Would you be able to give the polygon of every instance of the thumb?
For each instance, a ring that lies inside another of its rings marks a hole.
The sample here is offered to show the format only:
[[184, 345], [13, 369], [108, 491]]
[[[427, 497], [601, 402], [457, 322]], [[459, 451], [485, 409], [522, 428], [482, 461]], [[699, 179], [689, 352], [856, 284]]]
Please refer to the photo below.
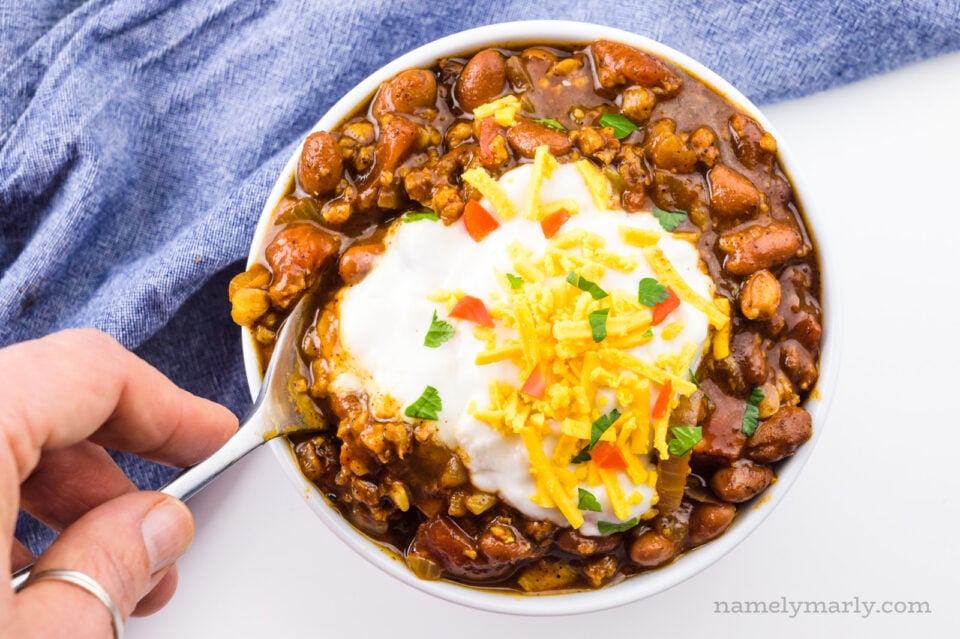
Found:
[[[177, 499], [154, 492], [140, 492], [120, 496], [91, 510], [64, 531], [56, 541], [38, 560], [33, 569], [34, 573], [55, 569], [73, 569], [84, 573], [96, 580], [108, 593], [124, 618], [128, 617], [141, 599], [157, 585], [177, 559], [190, 545], [193, 535], [193, 519], [187, 507]], [[58, 636], [67, 629], [72, 637], [110, 637], [110, 620], [106, 608], [88, 593], [73, 585], [54, 580], [43, 580], [29, 586], [16, 597], [19, 620], [37, 637]]]

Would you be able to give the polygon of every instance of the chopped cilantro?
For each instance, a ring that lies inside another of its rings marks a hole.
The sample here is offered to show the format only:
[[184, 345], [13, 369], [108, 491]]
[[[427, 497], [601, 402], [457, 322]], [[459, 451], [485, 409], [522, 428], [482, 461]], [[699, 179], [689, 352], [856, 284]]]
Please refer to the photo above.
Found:
[[571, 459], [571, 463], [576, 464], [583, 463], [590, 460], [590, 446], [585, 446]]
[[582, 488], [578, 488], [578, 507], [580, 510], [596, 512], [602, 512], [602, 507], [596, 497], [590, 492]]
[[752, 391], [745, 409], [740, 430], [748, 437], [754, 434], [759, 424], [759, 410], [758, 405], [766, 398], [760, 389], [755, 387]]
[[517, 290], [521, 288], [524, 284], [524, 280], [520, 277], [511, 273], [507, 273], [506, 276], [512, 289]]
[[686, 455], [694, 446], [702, 440], [702, 427], [698, 426], [687, 427], [681, 426], [670, 427], [670, 431], [675, 437], [669, 441], [668, 448], [671, 455], [678, 456]]
[[653, 278], [642, 278], [639, 283], [638, 290], [638, 301], [645, 306], [649, 307], [653, 307], [667, 299], [669, 295], [668, 289]]
[[626, 521], [617, 523], [606, 522], [601, 520], [597, 522], [598, 529], [600, 534], [604, 535], [627, 531], [639, 524], [637, 517], [633, 517]]
[[588, 293], [596, 300], [602, 299], [608, 296], [608, 293], [601, 288], [595, 283], [580, 276], [576, 273], [571, 271], [567, 276], [566, 281], [577, 288]]
[[603, 415], [591, 424], [591, 438], [589, 444], [583, 448], [571, 459], [571, 463], [578, 464], [591, 460], [590, 452], [596, 445], [606, 430], [622, 415], [617, 409], [613, 409], [608, 413]]
[[567, 132], [567, 128], [555, 119], [547, 118], [542, 118], [540, 119], [535, 119], [534, 122], [556, 129], [563, 132]]
[[759, 411], [758, 407], [752, 404], [748, 404], [745, 408], [744, 414], [742, 419], [741, 430], [748, 437], [754, 434], [759, 424]]
[[615, 423], [621, 414], [617, 409], [613, 409], [608, 413], [603, 415], [593, 422], [591, 429], [591, 438], [588, 449], [592, 450], [606, 430]]
[[406, 408], [404, 412], [405, 416], [416, 419], [431, 420], [438, 420], [438, 411], [442, 410], [442, 401], [436, 388], [428, 385], [418, 399]]
[[455, 330], [451, 324], [443, 320], [439, 320], [436, 310], [434, 310], [430, 326], [424, 338], [424, 345], [435, 349], [448, 340], [455, 334]]
[[605, 113], [599, 120], [600, 125], [604, 127], [611, 127], [614, 131], [615, 137], [620, 140], [626, 137], [639, 128], [639, 127], [626, 117], [620, 114], [609, 113]]
[[671, 232], [676, 229], [679, 224], [687, 217], [687, 212], [680, 210], [672, 212], [653, 207], [653, 214], [656, 216], [664, 230]]
[[588, 314], [588, 319], [591, 327], [592, 337], [595, 343], [599, 343], [605, 339], [607, 335], [606, 323], [610, 310], [609, 308], [594, 311]]
[[408, 213], [402, 217], [404, 223], [408, 223], [422, 220], [439, 221], [440, 217], [433, 211], [429, 209], [424, 210], [424, 211]]
[[652, 329], [648, 328], [641, 336], [647, 338], [651, 338], [655, 335]]

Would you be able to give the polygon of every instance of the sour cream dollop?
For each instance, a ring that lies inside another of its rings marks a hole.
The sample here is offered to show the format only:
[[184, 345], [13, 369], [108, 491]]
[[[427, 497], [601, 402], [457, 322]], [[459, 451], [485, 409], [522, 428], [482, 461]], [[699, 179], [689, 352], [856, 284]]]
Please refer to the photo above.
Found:
[[[517, 245], [534, 257], [546, 254], [552, 247], [539, 222], [516, 214], [479, 242], [471, 238], [461, 221], [448, 226], [436, 221], [395, 222], [386, 235], [384, 252], [368, 275], [359, 283], [342, 289], [338, 299], [340, 345], [350, 361], [332, 375], [331, 389], [340, 392], [364, 390], [375, 412], [413, 404], [428, 385], [436, 388], [443, 404], [437, 422], [439, 440], [461, 455], [477, 488], [493, 493], [529, 517], [570, 525], [558, 507], [543, 505], [528, 450], [519, 434], [503, 431], [473, 416], [477, 408], [489, 405], [492, 382], [520, 388], [525, 382], [516, 363], [507, 360], [477, 366], [476, 357], [488, 348], [468, 321], [449, 319], [449, 303], [442, 302], [443, 292], [475, 296], [492, 308], [506, 297], [504, 274], [515, 273], [514, 258]], [[636, 266], [629, 272], [608, 268], [596, 283], [605, 291], [623, 293], [636, 299], [639, 280], [658, 276], [637, 247], [624, 242], [623, 227], [661, 234], [656, 245], [690, 289], [710, 300], [715, 290], [692, 242], [665, 232], [651, 213], [597, 208], [595, 198], [574, 164], [559, 165], [541, 185], [540, 203], [571, 199], [579, 210], [562, 225], [562, 234], [581, 229], [604, 239], [607, 251], [636, 259]], [[664, 324], [653, 327], [652, 339], [628, 349], [629, 355], [651, 363], [680, 355], [685, 346], [693, 342], [699, 351], [709, 338], [708, 316], [683, 299]], [[640, 519], [655, 505], [655, 464], [645, 454], [638, 459], [649, 479], [635, 483], [625, 471], [615, 473], [622, 494], [631, 496], [628, 516]], [[585, 479], [576, 486], [596, 497], [602, 511], [583, 510], [582, 534], [597, 535], [599, 522], [619, 523], [630, 518], [616, 517], [606, 485]], [[507, 172], [497, 182], [518, 209], [523, 207], [531, 181], [532, 165], [526, 163]], [[455, 326], [455, 335], [437, 348], [427, 348], [423, 341], [434, 314]], [[620, 406], [613, 392], [597, 392], [595, 409], [602, 414]], [[556, 422], [543, 437], [544, 452], [549, 456], [559, 440], [562, 426]], [[497, 334], [504, 338], [516, 337], [516, 329], [497, 325]], [[668, 340], [663, 336], [666, 324], [673, 324]], [[402, 414], [380, 416], [406, 419]]]

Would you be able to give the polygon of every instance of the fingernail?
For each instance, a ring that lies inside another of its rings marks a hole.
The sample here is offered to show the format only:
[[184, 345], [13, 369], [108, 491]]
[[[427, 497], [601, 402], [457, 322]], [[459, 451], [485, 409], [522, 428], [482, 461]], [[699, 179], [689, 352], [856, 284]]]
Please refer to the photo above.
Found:
[[169, 497], [149, 509], [142, 523], [141, 530], [153, 573], [172, 564], [184, 553], [191, 543], [193, 535], [193, 526], [192, 517], [186, 506], [178, 500]]

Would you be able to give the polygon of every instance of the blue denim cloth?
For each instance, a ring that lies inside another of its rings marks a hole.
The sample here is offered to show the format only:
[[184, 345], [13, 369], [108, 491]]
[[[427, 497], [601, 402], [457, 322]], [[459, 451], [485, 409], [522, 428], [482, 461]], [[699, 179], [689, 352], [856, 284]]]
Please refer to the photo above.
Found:
[[[646, 2], [493, 0], [478, 2], [195, 0], [0, 0], [0, 346], [68, 327], [95, 326], [109, 332], [189, 390], [243, 412], [249, 403], [239, 349], [239, 331], [230, 321], [225, 289], [231, 276], [241, 270], [256, 219], [269, 188], [300, 139], [325, 110], [358, 81], [394, 57], [432, 39], [471, 27], [507, 20], [565, 18], [618, 26], [657, 39], [706, 63], [760, 104], [826, 89], [960, 47], [960, 6], [956, 1], [914, 0], [883, 2], [827, 0], [746, 4], [737, 0], [651, 0]], [[157, 487], [173, 472], [122, 454], [116, 458], [140, 487]], [[23, 516], [17, 534], [35, 552], [49, 543], [53, 533]]]

